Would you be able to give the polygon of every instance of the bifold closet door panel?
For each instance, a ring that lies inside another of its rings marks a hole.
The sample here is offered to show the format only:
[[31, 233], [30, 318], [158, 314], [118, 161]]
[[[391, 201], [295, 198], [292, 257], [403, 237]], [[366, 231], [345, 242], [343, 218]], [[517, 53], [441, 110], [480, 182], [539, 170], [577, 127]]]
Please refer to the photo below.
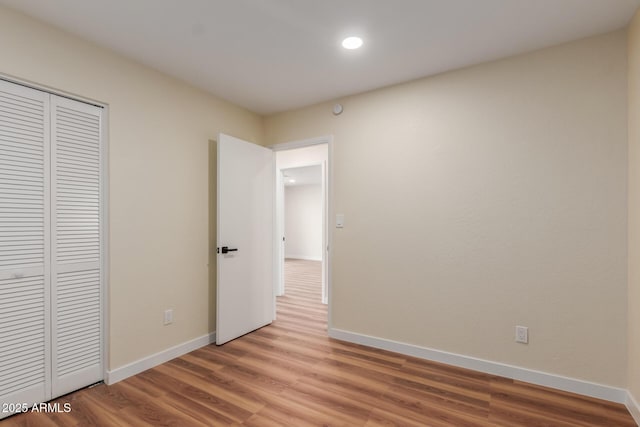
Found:
[[101, 180], [101, 160], [102, 108], [60, 97], [51, 95], [52, 215], [52, 264], [51, 269], [52, 315], [52, 366], [53, 374], [52, 393], [55, 397], [102, 380], [103, 376], [102, 356], [103, 352], [102, 333], [102, 284], [101, 265], [102, 261]]
[[[50, 305], [49, 274], [50, 229], [49, 192], [50, 155], [48, 142], [50, 137], [49, 94], [0, 80], [0, 403], [19, 404], [45, 401], [50, 398]], [[0, 418], [11, 414], [3, 411]]]
[[103, 379], [102, 304], [103, 298], [102, 247], [102, 108], [68, 99], [0, 80], [0, 402], [13, 405], [0, 414], [2, 418], [20, 409], [20, 405], [46, 401]]

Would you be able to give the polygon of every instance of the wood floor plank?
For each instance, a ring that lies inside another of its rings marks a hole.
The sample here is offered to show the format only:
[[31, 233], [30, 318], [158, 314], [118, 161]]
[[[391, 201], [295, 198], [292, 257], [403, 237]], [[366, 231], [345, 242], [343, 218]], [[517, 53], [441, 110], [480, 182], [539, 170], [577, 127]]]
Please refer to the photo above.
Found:
[[252, 427], [282, 427], [283, 423], [265, 417], [265, 416], [258, 414], [253, 415], [253, 416], [243, 423], [243, 426]]
[[274, 323], [221, 346], [209, 345], [113, 385], [100, 385], [70, 394], [54, 401], [73, 405], [71, 413], [25, 413], [0, 421], [0, 427], [127, 426], [230, 426], [272, 427], [281, 426], [306, 427], [316, 426], [491, 427], [571, 427], [636, 426], [625, 406], [521, 382], [332, 339], [327, 336], [327, 307], [321, 303], [320, 263], [312, 261], [287, 260], [285, 264], [286, 295], [278, 298], [278, 318]]
[[158, 369], [155, 375], [160, 376], [160, 374], [166, 383], [179, 376], [181, 385], [178, 391], [199, 402], [205, 404], [235, 421], [240, 422], [248, 418], [255, 412], [263, 407], [264, 403], [259, 400], [248, 397], [243, 393], [237, 393], [232, 385], [235, 385], [233, 381], [223, 381], [221, 385], [217, 383], [211, 378], [202, 378], [196, 375], [181, 371], [176, 367], [169, 364], [164, 364]]
[[167, 376], [158, 375], [159, 373], [155, 371], [152, 372], [148, 371], [139, 376], [140, 382], [148, 385], [144, 388], [151, 387], [169, 389], [160, 400], [166, 404], [186, 413], [195, 419], [213, 425], [231, 425], [235, 420], [225, 415], [225, 409], [220, 409], [224, 404], [220, 405], [217, 401], [213, 403], [210, 400], [210, 394], [195, 388], [186, 390], [180, 387], [176, 388], [169, 388], [166, 380]]
[[339, 395], [344, 395], [356, 400], [367, 402], [373, 406], [377, 404], [382, 394], [388, 390], [390, 386], [388, 382], [372, 377], [367, 378], [343, 370], [327, 369], [323, 369], [323, 366], [319, 366], [314, 372], [309, 374], [299, 381], [308, 384], [321, 384], [325, 389], [330, 390]]
[[295, 399], [315, 403], [317, 407], [324, 411], [328, 409], [337, 413], [341, 414], [341, 416], [355, 424], [362, 424], [368, 417], [372, 409], [372, 400], [357, 399], [347, 393], [337, 393], [333, 390], [328, 390], [324, 388], [322, 384], [307, 382], [300, 382], [292, 386], [282, 397], [287, 397], [289, 392]]
[[[119, 412], [114, 411], [108, 400], [103, 400], [96, 394], [87, 394], [86, 396], [87, 404], [91, 411], [94, 415], [96, 420], [103, 425], [117, 427], [125, 427], [133, 425], [131, 421], [119, 416]], [[74, 409], [75, 413], [80, 413], [79, 409], [75, 405]]]
[[602, 401], [596, 399], [516, 381], [500, 379], [491, 382], [492, 397], [491, 406], [494, 419], [508, 419], [510, 424], [529, 425], [543, 425], [553, 422], [559, 425], [568, 425], [589, 427], [610, 425], [621, 426], [635, 426], [624, 406]]
[[364, 427], [436, 427], [441, 426], [440, 422], [438, 421], [433, 422], [429, 420], [417, 420], [406, 417], [398, 413], [377, 408], [374, 408], [371, 413]]

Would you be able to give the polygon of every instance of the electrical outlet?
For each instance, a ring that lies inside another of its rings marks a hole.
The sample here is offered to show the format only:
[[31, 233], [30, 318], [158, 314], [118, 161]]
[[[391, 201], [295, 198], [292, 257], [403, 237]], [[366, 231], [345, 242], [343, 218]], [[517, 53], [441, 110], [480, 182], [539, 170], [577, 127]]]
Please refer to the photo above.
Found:
[[168, 309], [164, 311], [164, 325], [168, 325], [172, 323], [173, 321], [173, 311], [172, 309]]
[[519, 343], [522, 343], [527, 344], [528, 342], [528, 327], [522, 326], [516, 326], [515, 329], [515, 341]]

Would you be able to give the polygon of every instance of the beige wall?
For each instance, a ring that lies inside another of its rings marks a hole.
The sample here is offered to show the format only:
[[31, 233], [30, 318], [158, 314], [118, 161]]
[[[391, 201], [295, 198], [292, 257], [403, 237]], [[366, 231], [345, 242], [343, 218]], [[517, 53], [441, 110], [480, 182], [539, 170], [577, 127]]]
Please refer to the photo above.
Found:
[[628, 387], [636, 402], [640, 402], [640, 262], [637, 262], [640, 258], [640, 12], [637, 12], [629, 27], [628, 40], [628, 59], [629, 67], [628, 71], [629, 103], [628, 119], [629, 127], [629, 144], [628, 163], [629, 167], [628, 180], [628, 206], [629, 230], [628, 253], [629, 260], [628, 271], [628, 308], [629, 312], [628, 325], [629, 329], [628, 340]]
[[[112, 369], [208, 333], [212, 331], [210, 286], [208, 279], [208, 140], [216, 137], [219, 131], [257, 142], [262, 140], [262, 118], [164, 75], [5, 8], [0, 8], [0, 73], [100, 101], [109, 105], [110, 289], [110, 351], [108, 365]], [[175, 322], [172, 326], [163, 327], [163, 310], [173, 307]]]
[[[338, 100], [344, 104], [344, 114], [333, 117], [330, 102], [266, 118], [265, 126], [268, 145], [333, 133], [333, 213], [345, 213], [347, 227], [332, 230], [332, 326], [336, 328], [615, 386], [626, 387], [627, 291], [626, 201], [627, 135], [626, 34], [621, 31]], [[514, 343], [514, 325], [529, 326], [530, 345]]]
[[[306, 259], [321, 261], [323, 254], [323, 191], [322, 184], [314, 184], [285, 186], [285, 207], [284, 211], [285, 227], [284, 237], [286, 235], [285, 250], [285, 258]], [[316, 166], [318, 176], [322, 173], [321, 166]]]

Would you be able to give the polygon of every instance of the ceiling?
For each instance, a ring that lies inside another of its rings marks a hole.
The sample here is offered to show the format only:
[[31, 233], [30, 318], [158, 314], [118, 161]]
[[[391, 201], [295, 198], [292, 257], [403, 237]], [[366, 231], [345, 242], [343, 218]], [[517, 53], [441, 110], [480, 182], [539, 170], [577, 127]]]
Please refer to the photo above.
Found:
[[[322, 171], [320, 165], [309, 166], [283, 169], [284, 185], [287, 186], [316, 185], [320, 185], [322, 181]], [[290, 182], [293, 178], [294, 182]]]
[[[97, 43], [260, 114], [269, 114], [333, 99], [462, 67], [614, 30], [624, 27], [640, 4], [639, 0], [109, 0], [0, 0], [0, 5], [6, 5]], [[340, 45], [341, 40], [348, 35], [361, 35], [365, 45], [357, 51], [346, 51]]]

